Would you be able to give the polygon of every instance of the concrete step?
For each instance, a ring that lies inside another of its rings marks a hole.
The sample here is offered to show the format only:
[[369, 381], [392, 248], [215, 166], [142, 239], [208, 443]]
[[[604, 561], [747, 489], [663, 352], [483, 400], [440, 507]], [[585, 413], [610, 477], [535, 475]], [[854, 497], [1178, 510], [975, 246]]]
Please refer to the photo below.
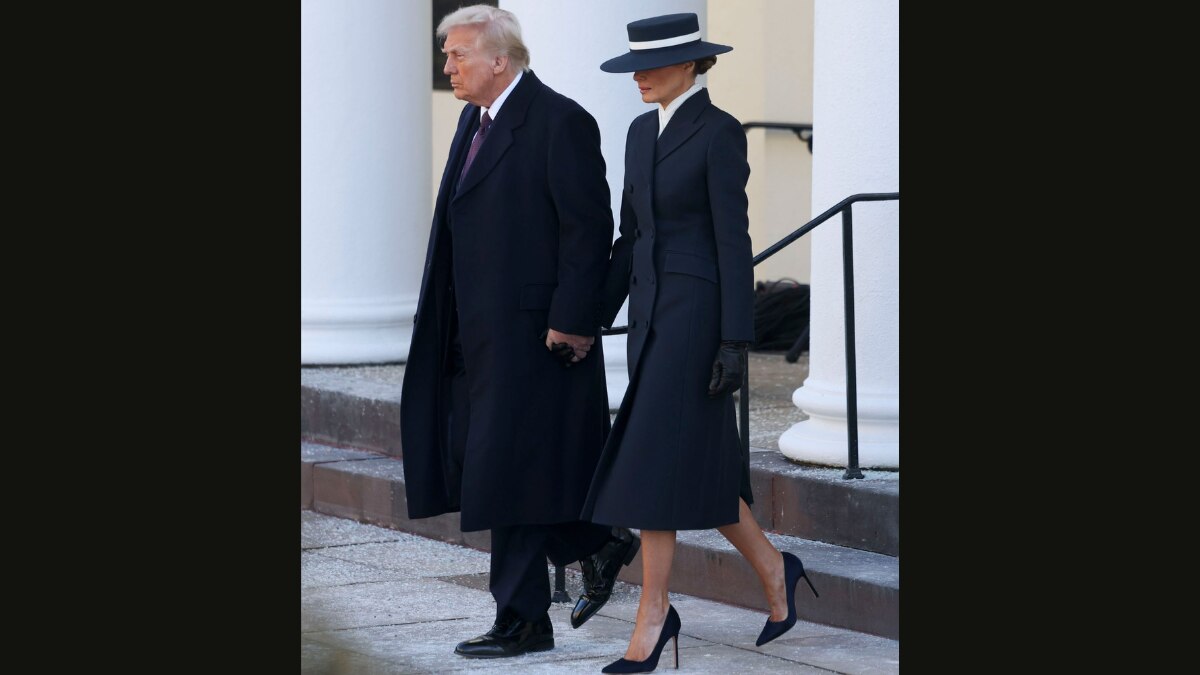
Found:
[[[411, 521], [407, 516], [402, 460], [384, 453], [335, 447], [302, 441], [302, 471], [301, 508], [412, 533], [481, 550], [490, 550], [489, 532], [461, 533], [457, 513]], [[899, 561], [896, 557], [784, 534], [767, 532], [776, 547], [799, 556], [821, 597], [815, 599], [804, 583], [797, 590], [797, 609], [800, 619], [894, 639], [899, 638]], [[763, 611], [768, 611], [756, 574], [735, 550], [717, 531], [680, 531], [671, 582], [673, 591]], [[641, 553], [621, 572], [620, 579], [637, 585], [641, 582]]]
[[[864, 471], [865, 479], [843, 480], [844, 470], [795, 464], [772, 447], [755, 447], [755, 443], [772, 446], [780, 431], [764, 435], [764, 430], [786, 429], [790, 421], [780, 415], [803, 415], [789, 402], [796, 374], [780, 375], [782, 358], [751, 352], [751, 475], [755, 501], [752, 510], [761, 526], [771, 532], [893, 556], [899, 555], [899, 472]], [[402, 458], [399, 425], [403, 365], [301, 369], [301, 439], [342, 447], [351, 447]]]

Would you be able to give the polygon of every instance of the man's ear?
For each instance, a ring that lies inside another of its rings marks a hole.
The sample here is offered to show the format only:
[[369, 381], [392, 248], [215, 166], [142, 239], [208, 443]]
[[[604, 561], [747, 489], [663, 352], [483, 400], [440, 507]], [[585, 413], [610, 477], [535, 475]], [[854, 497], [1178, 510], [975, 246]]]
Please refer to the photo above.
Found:
[[498, 55], [494, 57], [493, 66], [493, 74], [498, 75], [506, 70], [509, 63], [509, 59], [508, 55]]

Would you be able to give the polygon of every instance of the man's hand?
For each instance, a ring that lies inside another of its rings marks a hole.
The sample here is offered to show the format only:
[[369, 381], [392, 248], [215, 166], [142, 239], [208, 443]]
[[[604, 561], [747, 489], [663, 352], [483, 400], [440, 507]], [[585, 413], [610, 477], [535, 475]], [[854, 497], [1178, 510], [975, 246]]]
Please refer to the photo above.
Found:
[[564, 366], [568, 367], [586, 358], [595, 340], [595, 336], [582, 336], [563, 333], [551, 328], [547, 332], [545, 339], [546, 347], [559, 357]]
[[748, 342], [728, 341], [722, 341], [713, 364], [711, 378], [708, 389], [708, 395], [713, 398], [730, 394], [740, 388], [745, 370], [745, 358]]

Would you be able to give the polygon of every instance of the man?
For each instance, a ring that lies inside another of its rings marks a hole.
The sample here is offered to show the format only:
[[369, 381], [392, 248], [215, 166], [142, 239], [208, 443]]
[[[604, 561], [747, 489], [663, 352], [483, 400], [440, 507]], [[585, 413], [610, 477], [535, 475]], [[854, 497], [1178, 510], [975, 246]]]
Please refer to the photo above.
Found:
[[610, 424], [599, 332], [599, 297], [614, 229], [598, 128], [585, 109], [541, 83], [531, 70], [515, 16], [504, 10], [479, 4], [447, 14], [438, 28], [455, 97], [465, 101], [440, 184], [402, 392], [401, 431], [409, 517], [418, 519], [460, 510], [462, 531], [491, 530], [490, 589], [497, 604], [496, 622], [487, 633], [457, 645], [456, 654], [489, 659], [554, 648], [546, 557], [560, 566], [580, 560], [587, 588], [571, 618], [577, 628], [607, 601], [620, 567], [633, 559], [640, 542], [632, 533], [577, 520]]

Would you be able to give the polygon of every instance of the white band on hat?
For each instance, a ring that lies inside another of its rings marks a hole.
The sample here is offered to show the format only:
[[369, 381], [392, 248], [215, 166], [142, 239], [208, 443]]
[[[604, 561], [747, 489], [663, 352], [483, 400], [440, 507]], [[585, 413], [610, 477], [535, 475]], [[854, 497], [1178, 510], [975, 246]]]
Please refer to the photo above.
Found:
[[629, 42], [630, 50], [642, 50], [653, 49], [672, 46], [700, 40], [702, 34], [698, 31], [687, 35], [673, 37], [659, 40], [636, 42]]

